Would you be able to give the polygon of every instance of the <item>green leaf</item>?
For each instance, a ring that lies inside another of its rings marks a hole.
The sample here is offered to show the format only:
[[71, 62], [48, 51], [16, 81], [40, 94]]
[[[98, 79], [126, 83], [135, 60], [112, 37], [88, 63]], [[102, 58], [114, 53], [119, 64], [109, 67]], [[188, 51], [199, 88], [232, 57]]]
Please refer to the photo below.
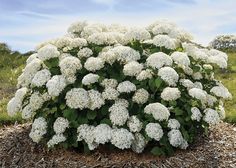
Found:
[[159, 77], [155, 79], [155, 85], [157, 89], [161, 86], [162, 82], [162, 79]]
[[174, 108], [173, 112], [174, 112], [176, 116], [182, 115], [184, 112], [184, 111], [177, 107], [178, 108]]
[[85, 117], [79, 117], [78, 120], [79, 123], [82, 124], [87, 124], [88, 123], [88, 119]]
[[77, 111], [74, 109], [65, 109], [67, 110], [63, 110], [63, 116], [69, 120], [70, 121], [76, 120], [78, 116]]
[[87, 118], [90, 120], [92, 120], [96, 118], [97, 114], [97, 112], [95, 111], [88, 111], [87, 114]]
[[107, 106], [103, 106], [101, 109], [101, 114], [104, 116], [108, 114], [108, 107]]
[[109, 119], [105, 118], [101, 120], [100, 123], [100, 124], [104, 124], [111, 125], [111, 121]]
[[200, 71], [200, 67], [198, 66], [194, 66], [192, 68], [194, 73], [195, 72], [199, 72]]
[[184, 128], [185, 127], [181, 127], [181, 131], [183, 135], [184, 139], [188, 141], [190, 137], [188, 133]]
[[90, 152], [89, 148], [88, 147], [87, 143], [83, 142], [84, 152], [84, 153], [89, 154]]
[[70, 122], [70, 127], [77, 128], [79, 125], [80, 124], [76, 121], [74, 120]]
[[151, 78], [148, 82], [150, 88], [154, 93], [156, 89], [155, 81], [152, 79]]
[[169, 105], [175, 107], [177, 104], [177, 102], [175, 101], [171, 101], [170, 100]]
[[66, 104], [62, 103], [64, 104], [61, 104], [59, 108], [62, 110], [64, 110], [66, 106]]
[[53, 107], [50, 111], [50, 113], [54, 113], [57, 112], [57, 107]]
[[59, 58], [57, 57], [53, 58], [52, 58], [48, 60], [45, 60], [44, 63], [48, 68], [57, 67], [59, 63]]
[[165, 152], [159, 147], [153, 147], [151, 151], [152, 154], [157, 156], [164, 155], [165, 155]]

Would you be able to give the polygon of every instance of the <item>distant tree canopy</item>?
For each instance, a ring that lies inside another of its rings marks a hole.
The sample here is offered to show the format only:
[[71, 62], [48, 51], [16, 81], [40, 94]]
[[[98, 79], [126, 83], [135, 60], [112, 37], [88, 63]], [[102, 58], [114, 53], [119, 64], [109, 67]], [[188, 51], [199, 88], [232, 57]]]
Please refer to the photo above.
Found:
[[5, 43], [0, 42], [0, 54], [3, 55], [8, 55], [9, 54], [15, 56], [19, 55], [28, 56], [34, 53], [33, 51], [29, 51], [25, 53], [23, 53], [23, 54], [18, 51], [12, 51], [10, 47]]
[[11, 50], [7, 44], [5, 43], [0, 43], [0, 53], [10, 53], [11, 51]]

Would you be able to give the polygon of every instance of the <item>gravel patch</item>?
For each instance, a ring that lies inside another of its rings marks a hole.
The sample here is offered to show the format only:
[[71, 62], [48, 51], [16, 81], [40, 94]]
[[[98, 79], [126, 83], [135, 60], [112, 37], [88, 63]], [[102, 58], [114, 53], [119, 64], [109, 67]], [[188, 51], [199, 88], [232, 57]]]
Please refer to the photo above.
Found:
[[96, 150], [90, 154], [86, 154], [80, 153], [74, 150], [55, 149], [50, 151], [41, 145], [33, 143], [28, 136], [30, 129], [30, 123], [0, 128], [0, 167], [5, 168], [16, 168], [14, 167], [23, 168], [31, 168], [35, 167], [40, 168], [50, 168], [54, 167], [59, 168], [73, 168], [77, 167], [82, 168], [100, 168], [98, 167], [106, 168], [107, 167], [118, 168], [122, 167], [127, 168], [132, 167], [139, 168], [137, 167], [148, 168], [183, 168], [187, 167], [196, 168], [225, 168], [223, 167], [232, 168], [236, 168], [236, 126], [222, 121], [220, 124], [210, 128], [209, 137], [203, 136], [198, 137], [195, 143], [190, 146], [188, 150], [178, 150], [172, 157], [160, 157], [154, 156], [148, 153], [136, 154], [129, 150], [121, 151], [122, 150], [109, 151], [101, 149]]

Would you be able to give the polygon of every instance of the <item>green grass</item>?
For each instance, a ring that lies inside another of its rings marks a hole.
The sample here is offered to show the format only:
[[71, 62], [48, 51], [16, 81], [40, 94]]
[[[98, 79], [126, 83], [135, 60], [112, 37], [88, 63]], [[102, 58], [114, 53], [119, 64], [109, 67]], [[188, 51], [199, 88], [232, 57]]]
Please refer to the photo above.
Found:
[[16, 122], [20, 123], [24, 121], [22, 119], [19, 113], [17, 115], [13, 117], [9, 117], [7, 114], [6, 110], [7, 104], [11, 97], [13, 97], [14, 93], [16, 89], [17, 79], [18, 77], [21, 73], [23, 68], [24, 68], [27, 57], [23, 55], [18, 52], [12, 52], [7, 48], [2, 48], [8, 46], [2, 46], [0, 43], [0, 126], [6, 124], [12, 124]]
[[228, 65], [229, 68], [228, 71], [224, 72], [218, 71], [217, 75], [216, 73], [216, 78], [222, 81], [224, 85], [228, 88], [232, 95], [232, 100], [228, 101], [226, 101], [224, 106], [225, 106], [226, 115], [226, 119], [224, 119], [228, 122], [231, 122], [236, 123], [236, 53], [228, 53], [229, 58]]

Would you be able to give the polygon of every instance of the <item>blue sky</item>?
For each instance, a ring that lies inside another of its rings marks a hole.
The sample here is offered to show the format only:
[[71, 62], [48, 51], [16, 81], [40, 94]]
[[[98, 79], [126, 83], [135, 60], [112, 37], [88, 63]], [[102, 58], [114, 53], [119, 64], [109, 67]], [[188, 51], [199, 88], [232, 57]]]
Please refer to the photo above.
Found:
[[117, 23], [124, 24], [128, 26], [145, 26], [159, 19], [167, 19], [176, 23], [193, 34], [196, 42], [206, 45], [218, 34], [236, 34], [236, 0], [0, 0], [0, 42], [7, 42], [13, 50], [17, 50], [24, 52], [34, 49], [37, 44], [46, 40], [60, 36], [66, 33], [67, 28], [72, 22], [80, 20], [87, 20], [88, 22]]

